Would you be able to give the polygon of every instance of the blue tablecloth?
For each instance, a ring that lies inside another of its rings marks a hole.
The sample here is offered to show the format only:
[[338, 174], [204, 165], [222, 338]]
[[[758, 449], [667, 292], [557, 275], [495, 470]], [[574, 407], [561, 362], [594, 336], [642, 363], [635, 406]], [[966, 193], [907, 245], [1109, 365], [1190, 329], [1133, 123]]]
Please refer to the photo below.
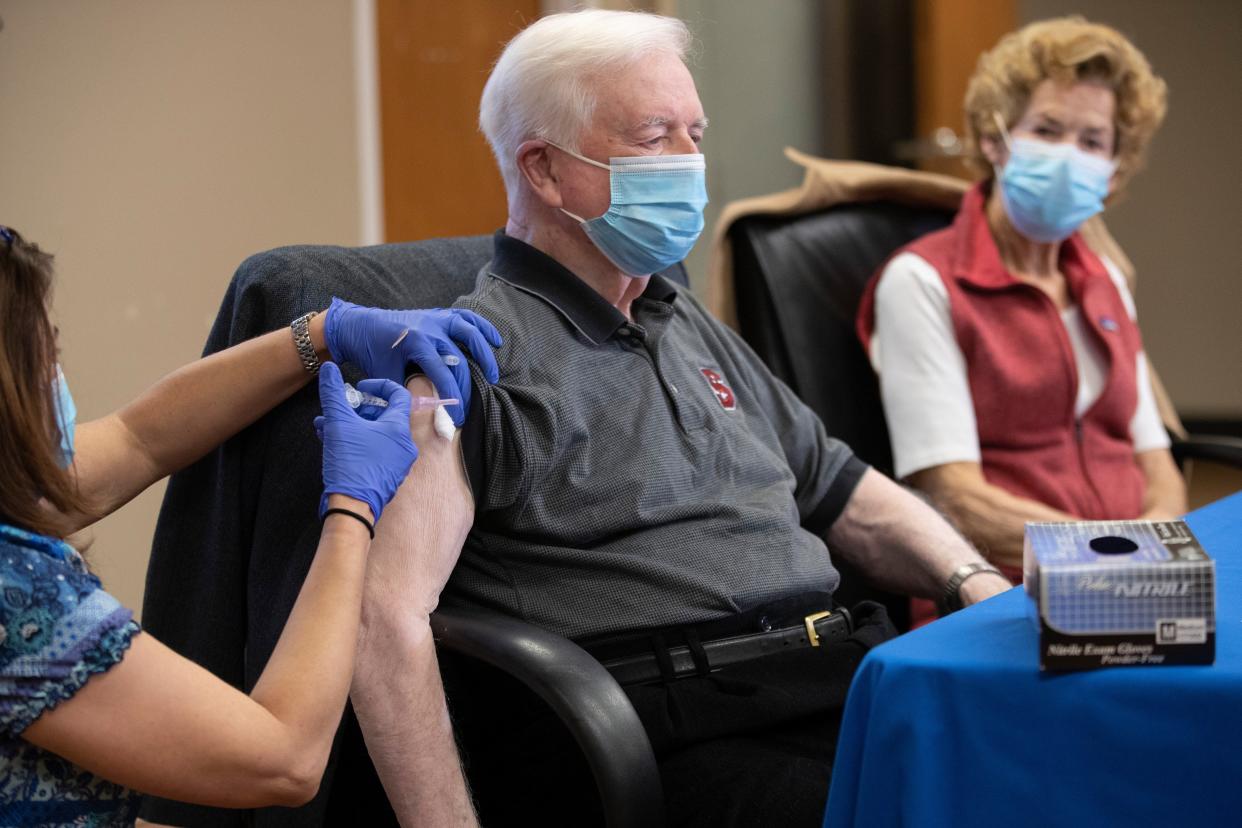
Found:
[[1242, 825], [1242, 492], [1191, 513], [1186, 520], [1217, 566], [1216, 664], [1208, 666], [1116, 667], [1076, 673], [1039, 673], [1036, 629], [1028, 613], [1028, 597], [1020, 587], [878, 647], [867, 656], [854, 679], [844, 716], [825, 820], [826, 828], [853, 826], [1128, 826]]

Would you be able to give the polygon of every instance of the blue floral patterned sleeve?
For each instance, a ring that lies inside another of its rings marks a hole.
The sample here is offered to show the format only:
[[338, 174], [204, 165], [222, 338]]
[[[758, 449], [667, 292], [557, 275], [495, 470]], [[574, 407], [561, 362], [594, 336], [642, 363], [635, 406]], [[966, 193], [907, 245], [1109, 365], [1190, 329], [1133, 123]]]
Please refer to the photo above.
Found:
[[72, 697], [92, 677], [120, 661], [138, 629], [127, 609], [101, 588], [99, 580], [89, 572], [79, 554], [64, 542], [0, 524], [0, 822], [20, 817], [20, 824], [61, 825], [111, 825], [133, 820], [134, 794], [85, 771], [20, 739], [22, 732], [47, 710]]

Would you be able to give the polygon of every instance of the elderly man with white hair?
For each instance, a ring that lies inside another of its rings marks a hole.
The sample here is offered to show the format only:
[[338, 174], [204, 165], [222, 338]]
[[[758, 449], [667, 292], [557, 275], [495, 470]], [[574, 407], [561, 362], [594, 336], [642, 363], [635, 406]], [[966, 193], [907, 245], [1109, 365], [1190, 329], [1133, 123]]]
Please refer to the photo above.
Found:
[[[841, 613], [830, 600], [840, 578], [832, 559], [844, 558], [891, 590], [969, 605], [1011, 586], [924, 503], [855, 458], [734, 334], [660, 272], [681, 261], [702, 231], [706, 192], [700, 144], [708, 123], [685, 60], [690, 34], [678, 20], [643, 13], [586, 11], [542, 18], [510, 41], [483, 90], [480, 119], [507, 184], [509, 217], [474, 291], [458, 303], [491, 319], [503, 335], [499, 381], [490, 385], [476, 372], [476, 399], [461, 436], [465, 463], [436, 466], [438, 481], [413, 480], [422, 490], [471, 488], [474, 511], [446, 516], [409, 497], [389, 507], [416, 549], [439, 547], [446, 572], [457, 552], [445, 523], [470, 529], [442, 601], [497, 609], [577, 640], [614, 672], [634, 703], [657, 753], [672, 825], [817, 825], [822, 820], [840, 711], [853, 671], [868, 648], [893, 633], [878, 604]], [[354, 702], [372, 757], [402, 819], [414, 820], [422, 775], [438, 753], [389, 734], [411, 730], [405, 700], [426, 675], [404, 646], [428, 647], [424, 618], [437, 596], [413, 596], [399, 571], [367, 595], [374, 636], [360, 655]], [[507, 695], [476, 687], [470, 724], [492, 738], [484, 747], [467, 740], [467, 765], [508, 784], [479, 805], [483, 823], [588, 824], [599, 815], [581, 796], [592, 788], [571, 746], [550, 720], [510, 705]]]

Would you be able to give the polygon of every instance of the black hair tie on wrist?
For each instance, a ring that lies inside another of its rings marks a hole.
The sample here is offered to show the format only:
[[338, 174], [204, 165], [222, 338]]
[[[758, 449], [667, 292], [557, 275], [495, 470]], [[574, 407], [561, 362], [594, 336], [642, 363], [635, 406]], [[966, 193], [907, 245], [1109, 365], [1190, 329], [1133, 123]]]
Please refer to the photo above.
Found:
[[341, 508], [328, 508], [323, 515], [322, 520], [326, 521], [328, 515], [337, 514], [347, 515], [359, 521], [366, 527], [371, 539], [374, 539], [375, 533], [373, 524], [362, 515], [349, 509]]

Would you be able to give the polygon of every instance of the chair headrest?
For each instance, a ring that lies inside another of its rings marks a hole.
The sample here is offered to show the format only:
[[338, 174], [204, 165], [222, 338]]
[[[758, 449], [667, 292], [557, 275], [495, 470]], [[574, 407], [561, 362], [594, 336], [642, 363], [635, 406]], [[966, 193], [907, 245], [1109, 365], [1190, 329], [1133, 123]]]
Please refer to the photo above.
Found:
[[278, 248], [253, 255], [242, 263], [234, 277], [234, 291], [238, 299], [261, 293], [265, 314], [274, 324], [306, 308], [326, 306], [333, 295], [356, 303], [384, 307], [424, 307], [445, 306], [472, 289], [479, 269], [491, 258], [492, 244], [491, 236], [472, 236], [358, 247], [302, 245]]
[[[489, 235], [454, 237], [362, 247], [303, 245], [277, 248], [251, 256], [237, 270], [231, 292], [235, 308], [260, 309], [267, 324], [279, 325], [310, 308], [327, 306], [333, 296], [360, 304], [389, 308], [446, 306], [473, 290], [479, 272], [493, 256], [493, 238]], [[680, 263], [664, 271], [664, 276], [683, 286], [689, 285], [685, 269]]]

